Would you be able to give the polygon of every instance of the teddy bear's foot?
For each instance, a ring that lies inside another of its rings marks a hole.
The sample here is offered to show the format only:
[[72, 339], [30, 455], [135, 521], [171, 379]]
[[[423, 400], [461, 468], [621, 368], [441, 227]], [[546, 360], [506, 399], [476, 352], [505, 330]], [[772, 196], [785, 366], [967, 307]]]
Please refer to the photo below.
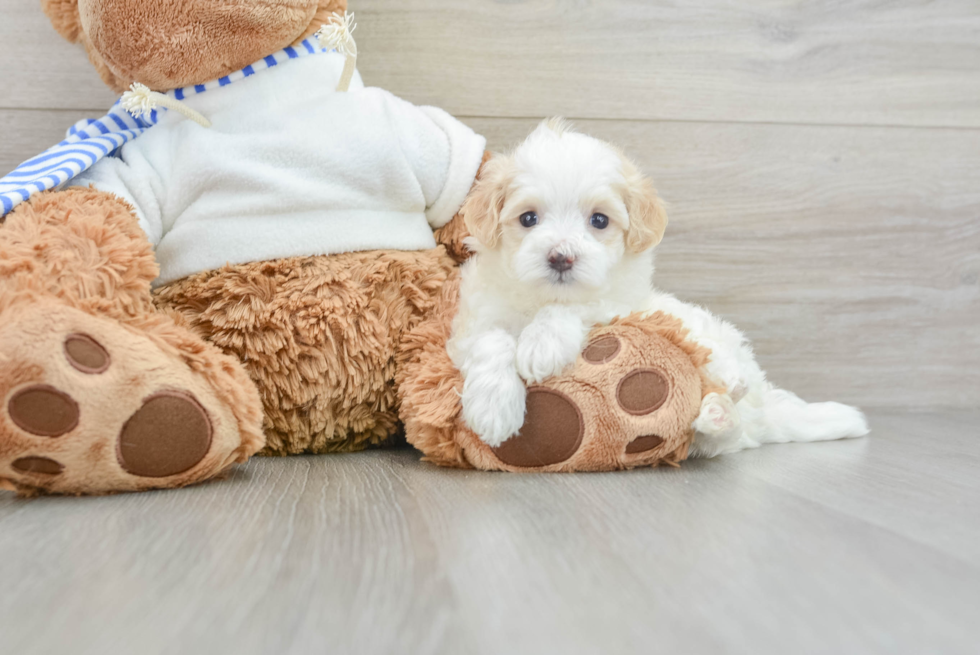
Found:
[[678, 412], [684, 413], [699, 394], [698, 381], [687, 356], [673, 344], [659, 336], [647, 335], [625, 326], [614, 326], [594, 335], [575, 365], [563, 374], [528, 389], [525, 420], [519, 434], [491, 451], [505, 468], [536, 469], [559, 467], [565, 470], [608, 470], [682, 459], [686, 456], [691, 424], [677, 423]]
[[462, 381], [444, 349], [450, 331], [448, 319], [441, 317], [411, 333], [402, 354], [401, 401], [407, 439], [437, 464], [493, 470], [524, 471], [592, 471], [624, 469], [663, 463], [676, 464], [686, 457], [694, 432], [692, 426], [700, 408], [704, 383], [697, 369], [707, 361], [710, 352], [685, 339], [680, 320], [659, 313], [649, 317], [629, 317], [593, 331], [579, 359], [559, 375], [527, 388], [525, 421], [518, 434], [493, 447], [481, 440], [464, 422], [457, 392]]
[[[232, 371], [225, 357], [202, 346], [193, 353], [179, 343], [182, 330], [164, 316], [149, 316], [143, 329], [84, 312], [52, 299], [42, 299], [5, 310], [0, 328], [0, 486], [23, 493], [96, 494], [182, 486], [210, 478], [257, 451], [262, 445], [257, 397], [252, 415], [233, 405], [235, 388], [245, 376]], [[248, 405], [248, 394], [239, 394], [241, 405]]]

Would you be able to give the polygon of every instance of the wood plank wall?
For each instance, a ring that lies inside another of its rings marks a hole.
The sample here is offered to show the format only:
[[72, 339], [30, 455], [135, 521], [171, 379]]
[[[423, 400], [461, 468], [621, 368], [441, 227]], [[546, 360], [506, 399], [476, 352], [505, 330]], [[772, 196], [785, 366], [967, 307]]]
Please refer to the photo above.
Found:
[[[882, 407], [977, 407], [980, 399], [980, 4], [975, 0], [730, 1], [712, 0], [350, 0], [359, 24], [360, 67], [365, 80], [417, 103], [440, 105], [488, 136], [493, 149], [514, 145], [541, 117], [559, 114], [571, 118], [581, 129], [622, 145], [654, 179], [671, 208], [671, 223], [659, 253], [658, 284], [732, 320], [747, 332], [772, 380], [813, 400], [833, 399]], [[55, 142], [78, 117], [100, 114], [114, 100], [77, 48], [59, 40], [35, 1], [0, 0], [0, 63], [8, 78], [0, 97], [0, 173]]]

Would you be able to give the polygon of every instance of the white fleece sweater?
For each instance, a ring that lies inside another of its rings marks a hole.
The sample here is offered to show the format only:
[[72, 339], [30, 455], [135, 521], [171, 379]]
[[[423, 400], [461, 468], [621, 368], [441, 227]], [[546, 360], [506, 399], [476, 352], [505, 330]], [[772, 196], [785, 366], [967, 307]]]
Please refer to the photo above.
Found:
[[416, 250], [436, 247], [431, 230], [447, 223], [460, 208], [477, 174], [486, 140], [439, 108], [415, 106], [379, 88], [365, 88], [357, 75], [348, 92], [335, 92], [345, 58], [333, 52], [291, 60], [226, 86], [187, 98], [184, 102], [212, 121], [207, 129], [172, 111], [165, 112], [156, 125], [120, 149], [119, 156], [105, 158], [71, 181], [70, 185], [91, 185], [125, 199], [135, 207], [140, 223], [154, 246], [161, 271], [156, 286], [223, 265], [290, 257], [378, 249]]

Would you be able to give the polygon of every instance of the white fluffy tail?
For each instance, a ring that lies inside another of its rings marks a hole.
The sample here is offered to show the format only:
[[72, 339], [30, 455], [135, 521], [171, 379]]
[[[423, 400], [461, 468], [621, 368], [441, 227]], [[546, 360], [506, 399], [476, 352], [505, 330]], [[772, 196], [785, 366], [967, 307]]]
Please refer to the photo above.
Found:
[[858, 408], [834, 402], [808, 403], [789, 391], [774, 388], [765, 381], [759, 387], [752, 389], [734, 407], [728, 399], [727, 406], [738, 415], [734, 423], [724, 412], [726, 403], [710, 394], [703, 401], [700, 415], [694, 424], [696, 432], [691, 451], [692, 457], [711, 457], [757, 447], [766, 443], [807, 442], [865, 436], [869, 431], [865, 417]]
[[789, 391], [770, 387], [763, 394], [761, 407], [755, 408], [759, 415], [746, 422], [741, 402], [738, 407], [742, 416], [746, 436], [759, 443], [804, 442], [830, 440], [863, 436], [869, 433], [867, 422], [863, 414], [858, 408], [835, 402], [808, 403]]

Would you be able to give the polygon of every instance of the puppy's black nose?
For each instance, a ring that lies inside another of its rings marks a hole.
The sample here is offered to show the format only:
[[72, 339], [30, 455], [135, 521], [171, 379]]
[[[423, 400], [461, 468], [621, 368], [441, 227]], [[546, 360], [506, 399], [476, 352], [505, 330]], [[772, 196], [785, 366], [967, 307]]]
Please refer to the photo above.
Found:
[[558, 253], [553, 253], [549, 256], [548, 260], [550, 268], [558, 272], [564, 272], [570, 270], [573, 266], [575, 259], [570, 256]]

